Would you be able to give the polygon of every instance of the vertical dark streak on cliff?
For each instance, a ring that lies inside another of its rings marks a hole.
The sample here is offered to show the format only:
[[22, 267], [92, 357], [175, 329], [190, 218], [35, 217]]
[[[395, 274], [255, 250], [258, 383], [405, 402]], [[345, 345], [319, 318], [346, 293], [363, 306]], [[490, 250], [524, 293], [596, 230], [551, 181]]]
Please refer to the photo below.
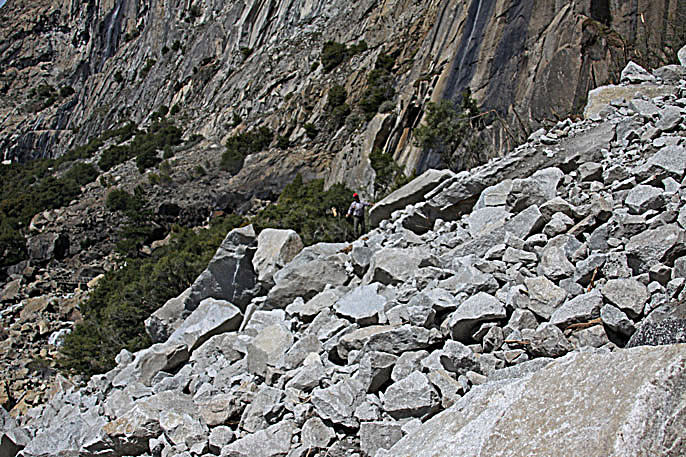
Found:
[[507, 12], [506, 23], [502, 36], [494, 54], [493, 63], [490, 67], [489, 82], [484, 99], [479, 101], [484, 110], [496, 109], [501, 115], [506, 115], [510, 101], [515, 99], [514, 92], [517, 85], [517, 76], [521, 68], [526, 68], [526, 57], [524, 53], [528, 34], [528, 29], [533, 9], [533, 3], [525, 0], [513, 1]]
[[454, 99], [458, 99], [462, 90], [467, 87], [473, 76], [475, 70], [479, 52], [487, 25], [489, 24], [495, 4], [495, 0], [473, 0], [470, 4], [464, 29], [457, 51], [452, 60], [452, 67], [442, 93], [442, 98]]

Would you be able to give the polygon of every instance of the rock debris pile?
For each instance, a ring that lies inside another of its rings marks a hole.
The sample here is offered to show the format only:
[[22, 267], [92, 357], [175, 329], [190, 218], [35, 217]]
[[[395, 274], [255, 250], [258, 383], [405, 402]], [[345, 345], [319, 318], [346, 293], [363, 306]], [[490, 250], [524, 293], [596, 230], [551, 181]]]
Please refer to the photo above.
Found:
[[[64, 384], [50, 402], [17, 419], [3, 418], [2, 448], [26, 457], [54, 455], [270, 457], [492, 455], [682, 455], [686, 450], [684, 385], [686, 344], [686, 142], [685, 138], [686, 80], [669, 84], [670, 93], [651, 98], [641, 96], [641, 83], [620, 86], [631, 98], [614, 99], [583, 122], [567, 120], [531, 136], [530, 141], [504, 157], [468, 172], [429, 171], [374, 206], [370, 218], [380, 226], [352, 244], [319, 244], [303, 248], [296, 234], [273, 230], [256, 236], [251, 226], [231, 231], [207, 268], [186, 292], [164, 305], [146, 323], [155, 345], [135, 354], [120, 352], [115, 370], [92, 378], [81, 390]], [[628, 66], [626, 74], [643, 70]], [[631, 83], [647, 79], [625, 77]]]

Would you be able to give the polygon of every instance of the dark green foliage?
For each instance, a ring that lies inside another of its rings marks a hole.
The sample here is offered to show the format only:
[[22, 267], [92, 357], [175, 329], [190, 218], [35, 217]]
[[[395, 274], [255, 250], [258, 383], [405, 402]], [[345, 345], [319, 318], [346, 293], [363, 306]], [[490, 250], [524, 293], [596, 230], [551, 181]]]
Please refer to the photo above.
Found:
[[123, 135], [127, 135], [134, 131], [138, 132], [133, 140], [129, 145], [121, 146], [112, 146], [105, 150], [102, 155], [98, 165], [103, 171], [107, 171], [113, 167], [135, 157], [138, 168], [142, 172], [148, 168], [156, 166], [161, 160], [158, 156], [158, 151], [167, 149], [171, 151], [171, 147], [181, 144], [182, 131], [172, 123], [166, 120], [152, 123], [148, 132], [141, 132], [132, 127], [127, 126], [122, 132]]
[[161, 53], [162, 55], [166, 55], [170, 50], [170, 48], [169, 47], [165, 45], [161, 50]]
[[329, 40], [323, 44], [320, 58], [325, 73], [328, 73], [334, 69], [342, 63], [350, 58], [354, 55], [366, 51], [368, 48], [366, 42], [362, 41], [355, 45], [354, 45], [349, 48], [344, 44]]
[[391, 71], [396, 60], [392, 56], [385, 54], [381, 54], [377, 59], [374, 70], [372, 70], [368, 76], [367, 82], [367, 86], [360, 101], [360, 107], [365, 114], [367, 119], [371, 119], [378, 111], [383, 102], [392, 100], [395, 95], [394, 80]]
[[137, 212], [142, 208], [143, 204], [140, 198], [121, 189], [112, 189], [107, 196], [105, 203], [105, 207], [110, 211]]
[[290, 146], [290, 142], [287, 136], [279, 136], [277, 139], [277, 147], [280, 149], [285, 150], [289, 148]]
[[114, 75], [114, 79], [117, 83], [121, 83], [125, 80], [121, 71], [117, 71]]
[[181, 44], [179, 40], [175, 40], [171, 47], [172, 51], [177, 52], [181, 49]]
[[82, 186], [95, 180], [99, 174], [93, 165], [74, 162], [60, 178], [56, 174], [55, 169], [68, 167], [71, 161], [89, 155], [91, 150], [100, 141], [92, 141], [89, 147], [78, 148], [58, 159], [47, 159], [37, 160], [24, 164], [16, 164], [0, 167], [0, 268], [15, 264], [26, 258], [26, 249], [23, 231], [35, 214], [48, 209], [53, 209], [65, 206], [80, 195]]
[[335, 85], [329, 90], [326, 109], [329, 113], [329, 118], [334, 128], [339, 128], [345, 121], [346, 117], [350, 114], [351, 110], [349, 105], [345, 103], [348, 95], [344, 87], [340, 85]]
[[141, 79], [145, 79], [145, 78], [149, 72], [154, 66], [157, 63], [155, 59], [147, 59], [145, 66], [141, 69], [140, 73], [140, 77]]
[[171, 109], [169, 113], [169, 114], [173, 116], [179, 113], [180, 111], [180, 107], [178, 104], [174, 104]]
[[376, 174], [374, 182], [375, 199], [381, 199], [395, 190], [407, 183], [410, 179], [404, 174], [402, 169], [394, 160], [392, 155], [385, 153], [379, 149], [375, 149], [369, 156], [372, 168], [374, 169]]
[[330, 40], [324, 43], [321, 53], [321, 62], [326, 73], [330, 72], [340, 64], [347, 59], [347, 48], [344, 44], [335, 42]]
[[[325, 191], [323, 179], [315, 180], [304, 184], [301, 176], [297, 175], [293, 182], [286, 186], [282, 192], [276, 204], [272, 204], [259, 213], [253, 221], [256, 231], [265, 228], [273, 228], [292, 229], [299, 233], [305, 245], [309, 245], [319, 242], [336, 242], [344, 241], [351, 228], [349, 224], [341, 215], [345, 213], [351, 201], [352, 191], [341, 184], [337, 184]], [[330, 208], [336, 208], [338, 217], [333, 216]]]
[[94, 181], [98, 177], [99, 173], [96, 167], [89, 163], [77, 162], [71, 167], [64, 177], [66, 180], [70, 180], [76, 182], [80, 187]]
[[142, 259], [127, 259], [125, 267], [107, 273], [90, 295], [89, 299], [81, 307], [84, 319], [66, 339], [61, 351], [62, 357], [60, 361], [62, 368], [90, 376], [114, 368], [114, 358], [123, 347], [133, 352], [149, 346], [151, 342], [144, 329], [144, 320], [168, 300], [178, 295], [189, 286], [206, 266], [228, 231], [243, 222], [239, 216], [229, 216], [213, 224], [210, 229], [197, 232], [189, 229], [181, 229], [173, 235], [170, 245], [155, 250], [151, 257]]
[[311, 123], [307, 123], [302, 127], [304, 127], [306, 135], [309, 137], [307, 138], [313, 139], [318, 135], [319, 131], [315, 125]]
[[164, 118], [169, 112], [169, 107], [165, 105], [161, 105], [159, 109], [154, 113], [153, 114], [153, 118], [157, 119]]
[[242, 56], [245, 61], [253, 52], [252, 48], [246, 47], [241, 47], [240, 50]]
[[454, 171], [460, 171], [471, 167], [479, 163], [482, 159], [484, 146], [478, 134], [478, 130], [484, 126], [476, 101], [471, 97], [471, 93], [468, 89], [463, 92], [461, 103], [459, 107], [449, 100], [443, 100], [438, 103], [428, 103], [425, 122], [414, 130], [416, 144], [424, 149], [439, 153], [447, 166]]
[[194, 20], [202, 16], [203, 12], [201, 7], [198, 5], [193, 5], [189, 10], [189, 16]]
[[273, 133], [268, 127], [261, 127], [260, 128], [232, 136], [227, 140], [226, 149], [222, 156], [220, 165], [222, 169], [226, 170], [235, 175], [242, 168], [245, 157], [251, 154], [259, 152], [268, 148], [273, 139]]
[[70, 86], [64, 86], [60, 88], [59, 96], [64, 98], [68, 97], [74, 94], [75, 90]]

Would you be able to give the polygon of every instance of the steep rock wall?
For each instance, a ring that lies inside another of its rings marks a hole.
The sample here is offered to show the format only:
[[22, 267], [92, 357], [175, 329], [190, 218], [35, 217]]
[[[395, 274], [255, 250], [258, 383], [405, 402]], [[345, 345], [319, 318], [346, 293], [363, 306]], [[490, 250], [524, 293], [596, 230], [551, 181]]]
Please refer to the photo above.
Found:
[[[646, 30], [653, 30], [648, 41], [660, 45], [666, 25], [684, 7], [674, 0], [613, 2], [599, 0], [518, 2], [513, 0], [435, 0], [427, 2], [401, 0], [346, 2], [309, 0], [202, 2], [171, 0], [118, 0], [85, 2], [10, 0], [0, 11], [0, 120], [0, 146], [4, 159], [21, 160], [57, 155], [128, 119], [145, 123], [160, 106], [180, 105], [181, 113], [174, 119], [190, 133], [199, 133], [212, 142], [221, 144], [234, 131], [265, 124], [294, 145], [286, 152], [272, 150], [267, 158], [253, 160], [235, 179], [235, 186], [277, 189], [298, 172], [352, 185], [370, 193], [374, 173], [367, 158], [374, 147], [392, 153], [410, 172], [435, 166], [439, 159], [414, 147], [411, 132], [420, 122], [427, 101], [456, 97], [468, 86], [484, 110], [493, 110], [495, 120], [486, 135], [492, 146], [483, 159], [504, 153], [547, 119], [561, 118], [583, 106], [587, 90], [615, 79], [617, 64], [623, 65], [625, 42], [641, 38]], [[358, 127], [328, 128], [312, 142], [305, 136], [304, 123], [327, 126], [326, 93], [333, 84], [342, 84], [348, 92], [348, 103], [354, 106], [363, 93], [368, 74], [381, 51], [396, 56], [394, 71], [397, 84], [394, 110]], [[351, 45], [364, 39], [369, 48], [327, 74], [318, 66], [322, 44], [331, 39]], [[46, 106], [29, 90], [47, 84], [57, 88], [72, 87], [77, 91]], [[282, 170], [267, 184], [262, 177], [265, 164]], [[235, 113], [244, 120], [238, 127], [231, 124]]]

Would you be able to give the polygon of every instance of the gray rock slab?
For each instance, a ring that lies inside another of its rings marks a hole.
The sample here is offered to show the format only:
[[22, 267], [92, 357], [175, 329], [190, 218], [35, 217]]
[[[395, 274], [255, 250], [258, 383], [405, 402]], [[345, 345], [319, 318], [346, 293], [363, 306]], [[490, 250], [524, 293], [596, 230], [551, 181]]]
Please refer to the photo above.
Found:
[[315, 416], [310, 418], [303, 424], [301, 434], [301, 441], [303, 446], [309, 449], [312, 448], [317, 448], [326, 449], [336, 436], [336, 434], [332, 428], [324, 424], [324, 423], [320, 418]]
[[442, 325], [450, 332], [452, 339], [463, 342], [469, 342], [471, 336], [476, 328], [483, 322], [498, 320], [506, 318], [506, 313], [504, 305], [495, 297], [484, 292], [479, 292], [462, 303], [455, 312], [450, 315]]
[[538, 357], [559, 357], [573, 350], [572, 346], [560, 329], [555, 325], [548, 322], [544, 322], [537, 327], [536, 330], [523, 330], [522, 333], [524, 340], [528, 340], [529, 344], [525, 349], [532, 355]]
[[527, 278], [524, 282], [528, 293], [529, 301], [526, 306], [531, 311], [542, 318], [548, 320], [555, 310], [565, 301], [567, 294], [565, 290], [557, 286], [551, 281], [544, 276], [540, 276], [535, 278]]
[[497, 225], [501, 225], [505, 220], [509, 218], [510, 214], [503, 206], [486, 206], [482, 208], [474, 210], [467, 218], [467, 222], [470, 233], [472, 237], [477, 237]]
[[389, 449], [402, 438], [403, 434], [402, 429], [402, 424], [398, 422], [389, 421], [373, 422], [364, 422], [360, 424], [359, 434], [360, 438], [360, 449], [367, 455], [374, 456], [379, 449]]
[[575, 271], [575, 267], [569, 260], [563, 248], [556, 246], [548, 246], [543, 250], [537, 270], [538, 274], [546, 277], [554, 281], [558, 281], [565, 278], [571, 277]]
[[402, 248], [384, 248], [374, 253], [369, 268], [363, 279], [363, 284], [369, 284], [377, 282], [387, 285], [396, 285], [407, 281], [414, 277], [418, 269], [420, 264], [428, 255], [425, 251], [415, 248], [404, 249]]
[[[686, 350], [684, 345], [657, 347], [607, 353], [575, 352], [521, 379], [491, 383], [474, 388], [451, 408], [430, 419], [416, 431], [405, 437], [387, 452], [379, 452], [376, 457], [412, 456], [417, 457], [472, 457], [495, 456], [521, 457], [542, 456], [570, 456], [603, 457], [611, 455], [645, 455], [668, 457], [671, 448], [678, 455], [683, 449], [685, 429], [673, 420], [686, 406], [686, 401], [681, 394], [680, 382], [685, 378]], [[579, 438], [579, 430], [584, 430], [584, 439]]]
[[304, 247], [303, 243], [299, 235], [295, 231], [291, 230], [275, 229], [267, 228], [262, 230], [257, 238], [257, 248], [252, 261], [253, 266], [259, 281], [266, 283], [272, 283], [274, 273], [280, 269], [293, 259]]
[[638, 185], [629, 191], [624, 202], [633, 214], [641, 214], [648, 210], [658, 210], [664, 206], [663, 190], [649, 185]]
[[577, 296], [566, 302], [555, 311], [550, 318], [550, 323], [556, 325], [561, 328], [566, 328], [570, 325], [577, 323], [584, 323], [600, 317], [600, 310], [603, 304], [603, 297], [599, 291], [595, 290], [590, 292]]
[[437, 312], [441, 312], [455, 310], [459, 303], [455, 296], [448, 291], [439, 287], [438, 287], [427, 290], [424, 290], [418, 294], [413, 295], [413, 296], [408, 303], [411, 306], [430, 306]]
[[447, 371], [455, 373], [458, 375], [464, 374], [468, 371], [473, 370], [478, 370], [479, 365], [476, 354], [467, 346], [457, 341], [448, 340], [444, 345], [439, 357], [440, 362]]
[[335, 302], [334, 309], [338, 315], [364, 326], [379, 323], [379, 314], [383, 311], [388, 299], [379, 293], [382, 286], [379, 282], [361, 286], [354, 289]]
[[337, 349], [340, 356], [345, 359], [349, 351], [365, 348], [371, 351], [379, 351], [397, 355], [407, 351], [413, 351], [427, 348], [441, 338], [439, 331], [408, 325], [403, 325], [399, 327], [383, 325], [360, 328], [341, 337]]
[[182, 323], [187, 316], [206, 298], [213, 298], [228, 301], [243, 311], [253, 298], [259, 294], [261, 288], [257, 283], [257, 278], [252, 263], [255, 250], [254, 246], [256, 238], [252, 225], [232, 230], [222, 242], [207, 267], [196, 279], [191, 286], [178, 297], [170, 300], [148, 318], [145, 322], [146, 329], [154, 342], [161, 342], [166, 340]]
[[284, 420], [265, 429], [241, 438], [222, 448], [221, 453], [221, 457], [281, 457], [286, 455], [290, 451], [292, 439], [298, 429], [297, 425], [291, 420]]
[[285, 366], [285, 354], [293, 344], [294, 340], [293, 334], [282, 326], [277, 324], [267, 327], [260, 331], [247, 347], [247, 354], [246, 358], [248, 371], [252, 373], [264, 376], [268, 367], [281, 367]]
[[660, 130], [664, 132], [670, 132], [675, 130], [681, 125], [682, 119], [681, 109], [677, 107], [672, 106], [668, 106], [661, 110], [660, 109], [659, 117], [658, 121], [655, 123], [655, 127]]
[[348, 427], [359, 427], [359, 420], [354, 415], [356, 408], [365, 400], [365, 389], [362, 383], [355, 379], [346, 378], [325, 389], [317, 388], [312, 392], [311, 402], [314, 407], [317, 414], [320, 418]]
[[678, 52], [678, 57], [679, 61], [682, 66], [686, 66], [686, 46], [683, 46]]
[[625, 313], [618, 308], [610, 304], [606, 304], [601, 309], [600, 316], [603, 323], [606, 326], [612, 331], [617, 333], [625, 337], [630, 337], [636, 330], [634, 323]]
[[684, 172], [686, 169], [686, 148], [682, 146], [672, 145], [662, 148], [648, 159], [645, 166], [645, 174], [649, 175], [654, 174], [662, 175], [671, 177], [679, 181], [683, 178]]
[[283, 308], [290, 304], [297, 297], [301, 297], [306, 301], [325, 289], [326, 285], [343, 285], [350, 278], [345, 266], [345, 260], [339, 254], [342, 249], [346, 247], [346, 244], [320, 243], [304, 249], [289, 263], [274, 275], [275, 286], [269, 291], [268, 301], [273, 307]]
[[410, 351], [404, 352], [398, 357], [391, 373], [391, 379], [396, 382], [406, 377], [413, 372], [421, 370], [421, 361], [429, 356], [429, 352], [423, 350], [421, 351]]
[[655, 82], [655, 77], [642, 67], [631, 60], [622, 71], [621, 74], [620, 81], [623, 83], [635, 84], [639, 84], [645, 82]]
[[370, 209], [369, 216], [370, 223], [373, 227], [377, 225], [383, 220], [389, 218], [393, 211], [404, 208], [408, 205], [422, 201], [426, 195], [446, 180], [454, 176], [454, 173], [448, 170], [440, 170], [430, 169], [406, 185], [395, 191], [377, 203]]
[[331, 308], [338, 299], [343, 296], [344, 292], [336, 288], [330, 288], [319, 293], [306, 302], [300, 298], [297, 299], [292, 303], [286, 307], [286, 311], [289, 315], [298, 317], [300, 320], [308, 322], [312, 320], [322, 309]]
[[394, 355], [378, 351], [365, 352], [360, 362], [357, 377], [365, 386], [367, 393], [373, 393], [378, 392], [380, 388], [390, 380], [392, 370], [398, 357]]
[[635, 318], [642, 315], [644, 307], [649, 298], [649, 293], [647, 287], [639, 281], [629, 278], [623, 279], [610, 279], [601, 289], [602, 294], [608, 302], [623, 311], [627, 313], [630, 317]]
[[388, 414], [397, 419], [412, 417], [421, 417], [434, 411], [438, 406], [439, 402], [439, 398], [438, 394], [426, 376], [422, 373], [415, 371], [406, 377], [390, 385], [386, 390], [384, 398], [383, 408]]
[[159, 343], [137, 353], [134, 361], [117, 374], [113, 380], [113, 385], [123, 387], [135, 381], [139, 381], [146, 386], [150, 386], [154, 377], [161, 371], [168, 372], [172, 372], [189, 359], [190, 353], [186, 344], [171, 342], [169, 343]]
[[283, 408], [282, 402], [285, 395], [282, 390], [263, 385], [247, 406], [243, 412], [239, 426], [244, 430], [250, 433], [253, 433], [259, 430], [266, 429], [275, 418], [273, 414], [279, 407]]
[[213, 336], [223, 333], [237, 330], [241, 324], [243, 316], [240, 310], [235, 306], [227, 301], [208, 298], [200, 302], [197, 308], [188, 316], [177, 330], [170, 336], [169, 341], [174, 342], [181, 342], [187, 345], [191, 352], [206, 341]]

